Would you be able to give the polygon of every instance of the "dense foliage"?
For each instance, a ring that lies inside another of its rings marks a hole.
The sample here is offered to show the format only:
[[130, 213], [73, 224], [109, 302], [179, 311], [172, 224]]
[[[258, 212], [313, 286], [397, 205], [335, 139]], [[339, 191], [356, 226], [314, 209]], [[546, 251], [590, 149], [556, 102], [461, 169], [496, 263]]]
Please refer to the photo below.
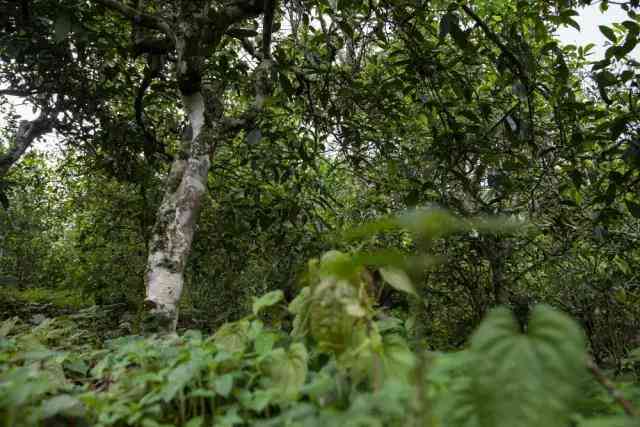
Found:
[[[406, 343], [407, 329], [400, 319], [386, 316], [378, 318], [366, 308], [365, 294], [344, 290], [356, 284], [329, 274], [303, 291], [288, 307], [295, 316], [291, 335], [267, 325], [259, 316], [264, 310], [278, 309], [283, 296], [278, 290], [253, 301], [253, 315], [225, 325], [209, 338], [194, 329], [179, 336], [124, 336], [98, 345], [85, 325], [101, 317], [91, 308], [70, 316], [42, 320], [35, 327], [14, 318], [1, 323], [0, 413], [8, 426], [51, 425], [136, 425], [145, 426], [178, 425], [194, 426], [209, 425], [319, 425], [528, 426], [568, 426], [632, 426], [635, 422], [623, 415], [603, 389], [585, 374], [585, 340], [576, 322], [546, 306], [539, 306], [533, 313], [527, 335], [523, 335], [515, 318], [505, 308], [492, 312], [473, 335], [469, 349], [454, 353], [412, 352]], [[634, 399], [640, 397], [640, 387], [630, 384], [624, 392]]]
[[[450, 0], [185, 0], [170, 2], [147, 0], [0, 0], [0, 322], [0, 425], [241, 425], [612, 426], [636, 425], [640, 399], [640, 125], [639, 1]], [[602, 13], [616, 7], [625, 17], [618, 22], [580, 30], [603, 34], [606, 47], [564, 45], [556, 36], [559, 27], [574, 26], [581, 9], [597, 5]], [[157, 323], [154, 289], [179, 301], [170, 322]], [[32, 121], [20, 121], [21, 102], [39, 115]]]

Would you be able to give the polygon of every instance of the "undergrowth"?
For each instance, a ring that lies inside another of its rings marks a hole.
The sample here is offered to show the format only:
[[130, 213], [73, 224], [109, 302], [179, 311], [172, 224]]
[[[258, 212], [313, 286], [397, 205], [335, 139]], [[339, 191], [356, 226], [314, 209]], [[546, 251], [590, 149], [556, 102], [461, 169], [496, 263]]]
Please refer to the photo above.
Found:
[[[86, 425], [91, 426], [336, 426], [507, 427], [637, 427], [639, 419], [635, 408], [640, 399], [640, 387], [636, 377], [615, 384], [590, 360], [583, 330], [570, 317], [546, 305], [534, 306], [528, 319], [515, 316], [503, 306], [488, 313], [462, 351], [436, 352], [426, 350], [423, 338], [412, 333], [416, 320], [396, 318], [376, 305], [375, 287], [367, 267], [374, 266], [387, 284], [420, 303], [409, 272], [436, 261], [425, 255], [410, 256], [387, 250], [379, 252], [328, 252], [320, 259], [311, 260], [301, 282], [304, 286], [290, 303], [285, 305], [283, 291], [276, 290], [254, 299], [250, 316], [224, 324], [209, 336], [192, 329], [179, 334], [131, 335], [141, 329], [134, 315], [118, 315], [117, 304], [109, 308], [91, 307], [55, 317], [9, 318], [0, 324], [0, 419], [5, 427]], [[434, 238], [452, 230], [504, 228], [504, 222], [478, 221], [467, 224], [438, 211], [376, 222], [353, 232], [367, 234], [399, 225], [414, 229], [418, 235]]]
[[[492, 311], [474, 333], [466, 350], [441, 354], [414, 348], [404, 322], [376, 310], [366, 290], [366, 282], [348, 268], [346, 255], [334, 252], [310, 264], [308, 284], [287, 307], [280, 291], [268, 293], [254, 302], [252, 316], [224, 325], [209, 337], [192, 330], [179, 334], [142, 336], [130, 335], [104, 341], [96, 338], [88, 325], [102, 314], [97, 309], [86, 309], [76, 314], [47, 319], [35, 326], [15, 317], [0, 323], [0, 419], [5, 427], [48, 425], [135, 426], [328, 426], [468, 426], [487, 427], [540, 426], [621, 427], [637, 425], [637, 419], [625, 414], [621, 401], [631, 405], [640, 398], [637, 382], [619, 388], [614, 396], [586, 371], [587, 353], [582, 331], [572, 319], [548, 306], [536, 306], [524, 334], [519, 323], [505, 307]], [[385, 278], [399, 289], [408, 284], [400, 272], [387, 269]], [[286, 332], [279, 320], [292, 316], [292, 329]]]

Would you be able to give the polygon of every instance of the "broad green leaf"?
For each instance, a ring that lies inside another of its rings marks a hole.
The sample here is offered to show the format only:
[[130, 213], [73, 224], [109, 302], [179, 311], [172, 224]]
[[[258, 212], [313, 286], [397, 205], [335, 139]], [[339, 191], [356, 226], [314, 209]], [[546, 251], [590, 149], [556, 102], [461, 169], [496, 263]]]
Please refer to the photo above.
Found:
[[477, 361], [472, 369], [470, 390], [474, 400], [474, 407], [481, 427], [541, 426], [554, 427], [567, 427], [576, 399], [580, 393], [580, 382], [583, 374], [586, 355], [584, 336], [578, 325], [567, 316], [547, 306], [538, 306], [533, 310], [527, 334], [522, 334], [514, 317], [507, 309], [499, 308], [490, 313], [473, 336], [471, 342], [471, 349]]
[[163, 398], [165, 402], [168, 402], [174, 398], [176, 394], [195, 378], [202, 369], [204, 367], [202, 361], [196, 360], [192, 360], [181, 364], [174, 368], [169, 374], [167, 378], [167, 382], [163, 390]]
[[226, 374], [216, 378], [214, 382], [215, 389], [218, 394], [224, 397], [228, 397], [232, 390], [234, 382], [233, 375], [231, 374]]
[[254, 341], [254, 349], [258, 355], [264, 355], [271, 351], [279, 336], [274, 333], [268, 332], [263, 332], [258, 335]]
[[300, 343], [294, 343], [286, 350], [282, 348], [273, 351], [265, 362], [263, 368], [270, 380], [270, 389], [273, 389], [280, 398], [286, 400], [295, 399], [305, 382], [307, 374], [308, 353], [304, 345]]
[[274, 395], [272, 390], [257, 390], [253, 392], [245, 389], [240, 392], [238, 396], [239, 400], [244, 407], [251, 410], [255, 412], [261, 412], [274, 400]]
[[264, 295], [259, 298], [254, 299], [253, 305], [252, 307], [254, 315], [257, 315], [262, 309], [273, 306], [284, 299], [284, 293], [280, 290], [275, 290]]
[[293, 322], [293, 328], [290, 336], [299, 338], [307, 335], [309, 331], [309, 323], [310, 317], [309, 313], [312, 302], [311, 296], [312, 292], [311, 287], [308, 286], [303, 288], [288, 306], [288, 311], [295, 315]]
[[379, 271], [383, 279], [390, 285], [397, 290], [408, 293], [413, 295], [417, 295], [414, 287], [412, 282], [407, 273], [402, 270], [392, 267], [388, 267], [384, 268], [380, 268]]
[[239, 409], [238, 405], [235, 405], [229, 408], [228, 408], [226, 412], [221, 416], [217, 416], [215, 420], [217, 425], [222, 427], [233, 426], [241, 424], [246, 424], [245, 420], [240, 417], [238, 413]]
[[242, 320], [237, 322], [227, 323], [218, 329], [214, 336], [214, 343], [222, 349], [227, 352], [231, 353], [243, 351], [246, 347], [248, 343], [248, 338], [250, 323], [248, 320]]
[[579, 24], [574, 19], [570, 18], [566, 18], [565, 21], [566, 23], [574, 28], [579, 31], [581, 31], [581, 28]]
[[326, 278], [328, 277], [349, 280], [356, 276], [360, 267], [361, 267], [353, 257], [348, 254], [336, 250], [332, 250], [325, 253], [322, 257], [320, 263], [320, 276]]

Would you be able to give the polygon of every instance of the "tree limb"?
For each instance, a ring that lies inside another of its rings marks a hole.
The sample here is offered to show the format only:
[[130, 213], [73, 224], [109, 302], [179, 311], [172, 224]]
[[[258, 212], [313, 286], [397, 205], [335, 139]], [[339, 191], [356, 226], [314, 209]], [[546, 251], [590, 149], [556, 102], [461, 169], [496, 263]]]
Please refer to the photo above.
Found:
[[214, 24], [221, 27], [228, 27], [239, 21], [250, 18], [259, 16], [264, 10], [263, 0], [235, 0], [225, 4], [223, 9], [219, 12], [215, 12], [212, 8], [212, 15], [208, 17], [213, 20]]
[[640, 412], [636, 409], [630, 401], [626, 399], [616, 387], [611, 380], [610, 381], [592, 360], [587, 360], [587, 368], [598, 382], [608, 391], [611, 396], [623, 409], [628, 416], [635, 417], [640, 416]]
[[158, 16], [145, 13], [124, 4], [116, 0], [94, 0], [98, 3], [110, 9], [118, 12], [122, 15], [133, 20], [134, 23], [148, 28], [157, 30], [162, 32], [168, 36], [172, 43], [175, 43], [176, 38], [174, 32], [165, 20]]
[[53, 121], [48, 115], [42, 114], [33, 121], [22, 120], [15, 136], [15, 141], [9, 148], [8, 152], [4, 155], [0, 155], [0, 177], [6, 175], [13, 164], [15, 164], [36, 139], [49, 132], [53, 129]]
[[254, 37], [258, 35], [258, 34], [255, 30], [251, 29], [239, 28], [229, 28], [226, 32], [227, 35], [241, 40], [244, 38], [249, 37]]
[[264, 0], [263, 32], [262, 47], [262, 53], [263, 59], [270, 59], [271, 55], [270, 51], [272, 35], [273, 26], [273, 22], [275, 7], [276, 0]]
[[161, 54], [167, 54], [173, 50], [173, 42], [167, 38], [160, 39], [152, 37], [136, 39], [132, 49], [135, 57], [145, 53], [154, 54], [158, 55]]
[[20, 89], [9, 88], [5, 89], [0, 89], [0, 96], [10, 96], [25, 97], [33, 95], [37, 93], [35, 90], [28, 90]]
[[516, 69], [516, 73], [524, 85], [529, 89], [529, 80], [528, 75], [524, 67], [517, 57], [512, 52], [488, 26], [487, 24], [466, 5], [462, 4], [461, 7], [468, 16], [472, 18], [485, 34], [500, 50], [510, 61]]

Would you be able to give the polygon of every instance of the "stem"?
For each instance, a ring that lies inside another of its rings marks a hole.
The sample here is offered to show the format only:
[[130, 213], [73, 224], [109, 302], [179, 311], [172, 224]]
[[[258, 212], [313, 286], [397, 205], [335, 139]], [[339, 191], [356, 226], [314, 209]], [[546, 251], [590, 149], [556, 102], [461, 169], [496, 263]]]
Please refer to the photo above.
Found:
[[632, 417], [638, 417], [640, 414], [630, 401], [625, 398], [620, 390], [617, 389], [615, 384], [608, 378], [604, 374], [595, 363], [590, 358], [587, 362], [587, 368], [598, 382], [607, 390], [610, 395], [623, 409], [626, 414]]

